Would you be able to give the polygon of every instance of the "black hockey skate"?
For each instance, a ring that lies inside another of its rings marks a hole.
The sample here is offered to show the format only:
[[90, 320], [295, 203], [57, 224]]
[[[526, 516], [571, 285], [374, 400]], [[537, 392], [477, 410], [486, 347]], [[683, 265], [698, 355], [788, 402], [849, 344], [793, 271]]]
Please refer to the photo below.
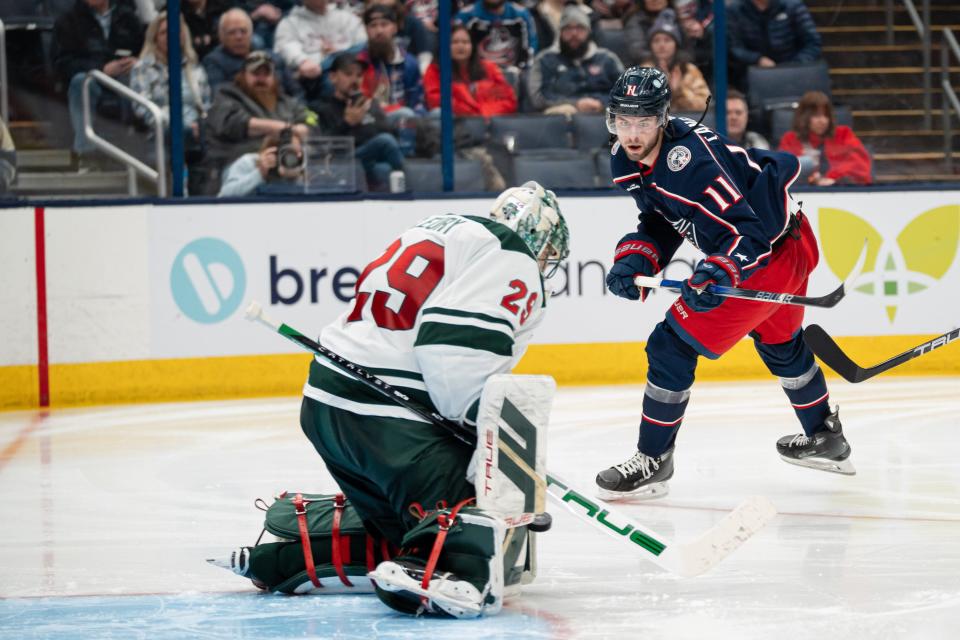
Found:
[[645, 499], [652, 499], [664, 496], [669, 492], [667, 482], [672, 476], [674, 471], [672, 454], [673, 447], [657, 458], [650, 457], [638, 451], [627, 461], [600, 472], [595, 479], [599, 488], [597, 493], [600, 498], [613, 500], [630, 498]]
[[844, 436], [838, 413], [840, 409], [835, 409], [825, 420], [822, 428], [811, 437], [801, 434], [783, 437], [777, 441], [777, 450], [783, 460], [792, 464], [847, 475], [855, 475], [856, 471], [849, 459], [851, 448]]
[[428, 613], [457, 618], [472, 618], [480, 616], [483, 611], [485, 598], [475, 586], [449, 572], [433, 572], [427, 589], [422, 587], [426, 566], [418, 559], [406, 557], [382, 562], [367, 576], [375, 581], [378, 597], [390, 607], [401, 612], [416, 615]]

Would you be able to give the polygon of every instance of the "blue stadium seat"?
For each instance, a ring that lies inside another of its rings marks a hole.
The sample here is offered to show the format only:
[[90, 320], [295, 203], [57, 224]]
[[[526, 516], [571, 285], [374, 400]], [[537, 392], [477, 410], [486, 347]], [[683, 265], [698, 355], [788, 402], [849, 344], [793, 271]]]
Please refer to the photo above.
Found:
[[[404, 171], [406, 175], [406, 187], [408, 191], [414, 192], [437, 193], [443, 191], [441, 166], [438, 159], [430, 160], [423, 160], [407, 159], [404, 164]], [[460, 192], [482, 192], [486, 190], [481, 162], [477, 161], [457, 158], [454, 165], [454, 190]]]
[[491, 119], [490, 126], [490, 139], [493, 143], [505, 145], [510, 153], [520, 153], [538, 149], [571, 148], [568, 119], [561, 115], [514, 115], [510, 116], [498, 116]]
[[513, 175], [515, 184], [521, 184], [529, 180], [535, 180], [548, 189], [591, 189], [596, 188], [595, 167], [592, 155], [581, 153], [557, 154], [544, 154], [530, 153], [513, 157]]
[[606, 128], [605, 115], [601, 114], [585, 114], [577, 113], [572, 118], [572, 123], [574, 139], [574, 145], [577, 150], [591, 151], [601, 148], [608, 148], [610, 140], [610, 135]]

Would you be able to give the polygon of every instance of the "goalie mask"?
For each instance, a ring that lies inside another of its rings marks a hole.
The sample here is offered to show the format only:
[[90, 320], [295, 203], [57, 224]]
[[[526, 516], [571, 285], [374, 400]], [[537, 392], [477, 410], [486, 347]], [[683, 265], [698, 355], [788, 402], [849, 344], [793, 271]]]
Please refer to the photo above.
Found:
[[569, 230], [560, 210], [555, 194], [534, 181], [529, 181], [521, 186], [509, 188], [500, 194], [491, 209], [490, 215], [492, 219], [505, 225], [518, 234], [536, 258], [545, 279], [549, 279], [556, 271], [560, 262], [569, 256]]

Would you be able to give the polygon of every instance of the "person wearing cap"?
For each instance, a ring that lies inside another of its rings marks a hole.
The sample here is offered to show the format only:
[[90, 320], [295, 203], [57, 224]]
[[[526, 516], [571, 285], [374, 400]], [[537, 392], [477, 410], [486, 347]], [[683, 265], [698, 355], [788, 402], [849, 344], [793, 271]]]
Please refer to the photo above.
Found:
[[575, 5], [570, 5], [564, 9], [560, 22], [559, 40], [551, 47], [536, 56], [527, 77], [527, 85], [531, 107], [549, 114], [602, 113], [606, 106], [609, 98], [609, 91], [623, 70], [623, 66], [617, 55], [605, 48], [598, 47], [592, 40], [590, 20], [582, 9]]
[[275, 34], [274, 51], [281, 56], [286, 64], [293, 69], [301, 80], [318, 78], [321, 74], [324, 59], [333, 54], [364, 43], [366, 39], [366, 33], [360, 19], [350, 11], [331, 6], [329, 0], [303, 0], [303, 6], [294, 7], [288, 15], [280, 21]]
[[422, 78], [417, 60], [397, 44], [398, 16], [394, 7], [375, 3], [364, 10], [363, 19], [367, 34], [367, 47], [359, 52], [357, 58], [367, 64], [360, 89], [369, 98], [376, 98], [392, 124], [404, 119], [413, 118], [424, 113]]
[[687, 111], [699, 112], [705, 109], [710, 92], [707, 84], [701, 72], [693, 63], [688, 61], [688, 57], [685, 51], [679, 50], [682, 39], [680, 28], [673, 9], [665, 9], [658, 17], [648, 35], [651, 51], [651, 66], [655, 66], [665, 73], [669, 79], [672, 97], [670, 106], [672, 111], [677, 112]]
[[298, 99], [288, 95], [283, 91], [277, 78], [274, 60], [268, 51], [253, 51], [245, 58], [243, 67], [232, 84], [219, 86], [206, 121], [214, 143], [210, 152], [231, 160], [247, 152], [256, 150], [264, 136], [277, 133], [291, 126], [295, 134], [302, 139], [307, 138], [309, 131], [308, 125], [316, 125], [316, 115], [307, 109]]
[[475, 46], [478, 50], [482, 59], [493, 62], [502, 68], [526, 68], [532, 61], [539, 48], [535, 23], [529, 11], [521, 4], [504, 0], [480, 0], [466, 7], [457, 14], [455, 20], [467, 26]]
[[[235, 8], [227, 11], [221, 16], [218, 28], [219, 45], [207, 54], [202, 61], [211, 88], [215, 91], [220, 85], [233, 83], [236, 76], [242, 69], [246, 56], [254, 50], [253, 41], [253, 23], [248, 14], [241, 9]], [[274, 64], [278, 79], [280, 79], [285, 92], [290, 95], [300, 97], [303, 92], [298, 82], [279, 56], [274, 55]]]
[[321, 98], [312, 104], [317, 113], [320, 130], [325, 135], [354, 137], [355, 143], [355, 156], [362, 164], [371, 190], [386, 191], [389, 187], [389, 176], [391, 172], [403, 169], [403, 156], [390, 124], [378, 100], [364, 95], [361, 91], [361, 85], [368, 63], [349, 52], [343, 52], [334, 58], [327, 75], [333, 90], [332, 94]]

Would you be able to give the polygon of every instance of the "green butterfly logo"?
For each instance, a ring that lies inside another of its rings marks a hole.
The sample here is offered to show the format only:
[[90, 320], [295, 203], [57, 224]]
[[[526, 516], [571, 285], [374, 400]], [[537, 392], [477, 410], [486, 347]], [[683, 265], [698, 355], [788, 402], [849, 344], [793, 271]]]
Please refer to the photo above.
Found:
[[863, 246], [852, 239], [866, 238], [868, 249], [863, 272], [853, 284], [854, 289], [864, 294], [881, 297], [884, 301], [889, 321], [893, 322], [898, 306], [904, 303], [908, 296], [933, 287], [952, 265], [960, 242], [960, 205], [946, 205], [926, 211], [907, 223], [893, 242], [884, 237], [866, 220], [845, 210], [820, 207], [819, 214], [820, 238], [825, 260], [832, 272], [842, 280], [852, 271]]

